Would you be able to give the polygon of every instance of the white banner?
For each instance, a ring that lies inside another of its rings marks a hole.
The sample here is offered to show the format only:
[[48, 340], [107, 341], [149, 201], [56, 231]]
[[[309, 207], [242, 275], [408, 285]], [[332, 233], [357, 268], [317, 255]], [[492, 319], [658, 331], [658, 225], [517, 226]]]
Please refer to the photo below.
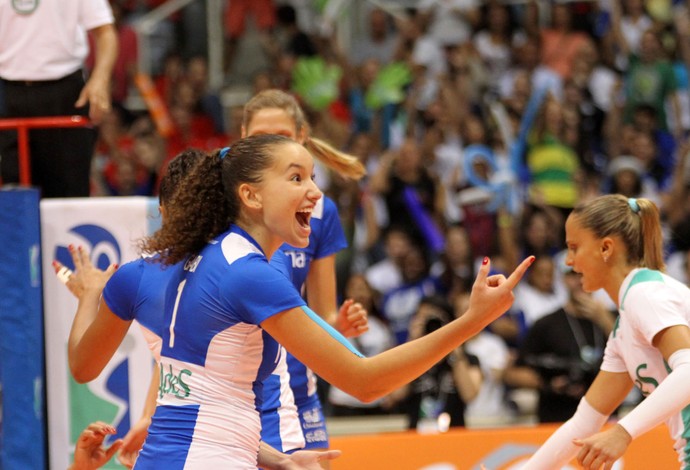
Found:
[[[153, 232], [160, 224], [156, 199], [142, 197], [46, 199], [41, 201], [41, 221], [46, 365], [49, 455], [50, 469], [66, 469], [71, 461], [76, 439], [87, 424], [99, 420], [112, 424], [119, 431], [110, 440], [123, 437], [140, 417], [151, 376], [152, 357], [138, 325], [133, 325], [116, 354], [97, 379], [85, 385], [77, 384], [70, 375], [67, 357], [67, 342], [72, 321], [77, 305], [76, 299], [56, 277], [51, 263], [55, 259], [72, 268], [73, 264], [67, 248], [70, 244], [83, 247], [89, 251], [93, 264], [104, 270], [111, 263], [123, 264], [138, 257], [137, 242], [140, 238]], [[113, 459], [104, 468], [123, 468]]]

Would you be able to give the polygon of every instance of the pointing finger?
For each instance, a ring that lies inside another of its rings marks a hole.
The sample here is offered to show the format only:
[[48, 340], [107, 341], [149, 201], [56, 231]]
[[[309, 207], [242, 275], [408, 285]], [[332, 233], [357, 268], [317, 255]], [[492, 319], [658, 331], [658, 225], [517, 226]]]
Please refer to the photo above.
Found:
[[522, 261], [520, 264], [507, 279], [506, 282], [507, 285], [511, 290], [516, 287], [526, 272], [529, 267], [531, 266], [535, 259], [534, 255], [529, 257]]

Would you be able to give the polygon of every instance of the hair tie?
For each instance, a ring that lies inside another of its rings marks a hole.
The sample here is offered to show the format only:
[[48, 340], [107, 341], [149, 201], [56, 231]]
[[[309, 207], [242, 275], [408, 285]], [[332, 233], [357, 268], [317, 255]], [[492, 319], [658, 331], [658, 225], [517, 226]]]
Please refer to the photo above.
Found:
[[219, 153], [219, 157], [222, 161], [224, 159], [229, 152], [231, 147], [228, 146], [221, 149]]
[[640, 212], [640, 208], [636, 198], [629, 198], [628, 200], [628, 204], [633, 212], [637, 214], [638, 213]]

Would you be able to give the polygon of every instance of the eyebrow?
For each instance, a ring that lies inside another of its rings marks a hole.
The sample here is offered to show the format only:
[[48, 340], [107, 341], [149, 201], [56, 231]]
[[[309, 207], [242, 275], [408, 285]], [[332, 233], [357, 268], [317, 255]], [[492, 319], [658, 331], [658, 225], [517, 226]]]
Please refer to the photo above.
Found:
[[290, 163], [286, 170], [287, 171], [289, 171], [295, 168], [297, 169], [306, 171], [306, 167], [298, 163]]

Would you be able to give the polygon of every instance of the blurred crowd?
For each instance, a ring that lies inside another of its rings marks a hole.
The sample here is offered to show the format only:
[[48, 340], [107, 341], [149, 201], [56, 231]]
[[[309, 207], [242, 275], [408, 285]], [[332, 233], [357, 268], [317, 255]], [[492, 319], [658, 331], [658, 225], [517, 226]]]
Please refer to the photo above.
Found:
[[[339, 296], [359, 301], [369, 310], [370, 331], [353, 341], [364, 354], [373, 354], [431, 331], [464, 311], [479, 261], [489, 255], [494, 272], [509, 272], [528, 254], [538, 258], [517, 290], [513, 310], [413, 384], [378, 402], [364, 405], [333, 387], [326, 392], [331, 415], [408, 413], [411, 427], [459, 425], [517, 416], [526, 411], [515, 390], [532, 389], [538, 398], [533, 411], [542, 423], [569, 418], [599, 365], [605, 340], [615, 321], [616, 308], [605, 295], [583, 293], [576, 276], [563, 263], [565, 217], [575, 204], [606, 192], [649, 198], [659, 206], [665, 224], [669, 274], [690, 283], [690, 94], [690, 0], [511, 1], [449, 0], [410, 0], [405, 8], [377, 8], [367, 2], [360, 35], [342, 45], [336, 22], [329, 22], [321, 1], [229, 0], [224, 11], [224, 68], [230, 74], [249, 21], [253, 21], [268, 68], [253, 76], [252, 92], [274, 87], [296, 93], [308, 114], [312, 134], [361, 159], [369, 173], [358, 183], [319, 168], [316, 182], [337, 204], [350, 247], [338, 255]], [[209, 89], [204, 2], [198, 0], [157, 26], [152, 58], [153, 82], [170, 120], [127, 107], [136, 84], [137, 46], [132, 22], [163, 0], [112, 0], [120, 41], [120, 55], [113, 77], [113, 111], [101, 126], [92, 174], [92, 195], [155, 195], [167, 162], [186, 147], [214, 150], [239, 137], [243, 106], [224, 106], [220, 90]], [[319, 104], [297, 91], [295, 68], [303, 58], [315, 58], [339, 70], [335, 95]], [[393, 64], [405, 66], [402, 80], [390, 80]]]

